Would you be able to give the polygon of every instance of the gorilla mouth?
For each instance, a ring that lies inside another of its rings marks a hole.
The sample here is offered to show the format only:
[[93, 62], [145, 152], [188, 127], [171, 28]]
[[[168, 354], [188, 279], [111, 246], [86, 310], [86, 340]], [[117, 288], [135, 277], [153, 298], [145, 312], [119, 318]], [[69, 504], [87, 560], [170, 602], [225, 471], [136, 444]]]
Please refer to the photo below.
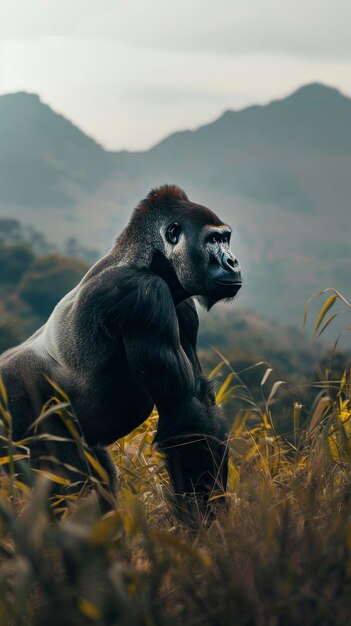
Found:
[[215, 282], [222, 285], [227, 286], [234, 286], [241, 287], [242, 285], [242, 280], [238, 279], [234, 280], [230, 280], [226, 281], [216, 280]]
[[225, 300], [229, 301], [233, 299], [238, 293], [242, 286], [242, 280], [237, 278], [230, 280], [228, 276], [228, 280], [213, 280], [207, 292], [207, 294], [201, 302], [207, 310], [210, 310], [214, 304], [221, 300]]

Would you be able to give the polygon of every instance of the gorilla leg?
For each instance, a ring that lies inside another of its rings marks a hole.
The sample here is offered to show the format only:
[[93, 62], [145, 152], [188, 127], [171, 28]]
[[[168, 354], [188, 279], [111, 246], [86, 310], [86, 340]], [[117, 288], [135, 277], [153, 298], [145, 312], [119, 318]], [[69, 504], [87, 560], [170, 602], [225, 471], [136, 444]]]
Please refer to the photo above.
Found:
[[115, 463], [111, 454], [107, 448], [100, 446], [95, 446], [91, 448], [93, 452], [98, 461], [106, 472], [109, 478], [110, 485], [113, 493], [116, 494], [117, 490], [118, 482], [118, 471]]

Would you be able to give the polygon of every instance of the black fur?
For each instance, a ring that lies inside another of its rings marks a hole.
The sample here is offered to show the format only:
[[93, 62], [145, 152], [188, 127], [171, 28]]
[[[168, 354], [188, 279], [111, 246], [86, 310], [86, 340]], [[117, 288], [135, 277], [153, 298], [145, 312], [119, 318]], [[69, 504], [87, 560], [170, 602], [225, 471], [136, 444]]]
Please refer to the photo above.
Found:
[[[218, 300], [233, 297], [240, 287], [240, 268], [226, 240], [218, 244], [208, 239], [208, 233], [231, 231], [208, 208], [190, 202], [182, 190], [174, 186], [165, 186], [151, 192], [138, 206], [110, 252], [91, 269], [76, 288], [60, 301], [46, 324], [26, 342], [0, 356], [0, 373], [7, 389], [14, 428], [14, 438], [18, 440], [28, 434], [44, 403], [52, 396], [53, 390], [48, 378], [54, 381], [68, 395], [85, 439], [109, 475], [113, 488], [116, 484], [116, 470], [106, 447], [143, 422], [156, 404], [159, 414], [159, 423], [155, 442], [164, 455], [176, 495], [195, 494], [201, 504], [206, 503], [210, 495], [226, 487], [227, 475], [226, 426], [215, 405], [212, 387], [202, 373], [196, 353], [198, 318], [192, 297], [197, 295], [208, 308]], [[57, 442], [54, 451], [63, 464], [82, 467], [75, 446]], [[166, 229], [174, 222], [181, 225], [181, 234], [176, 246], [167, 241]], [[57, 417], [53, 416], [46, 421], [46, 430], [60, 436], [67, 434]], [[32, 447], [32, 463], [40, 466], [43, 449]]]

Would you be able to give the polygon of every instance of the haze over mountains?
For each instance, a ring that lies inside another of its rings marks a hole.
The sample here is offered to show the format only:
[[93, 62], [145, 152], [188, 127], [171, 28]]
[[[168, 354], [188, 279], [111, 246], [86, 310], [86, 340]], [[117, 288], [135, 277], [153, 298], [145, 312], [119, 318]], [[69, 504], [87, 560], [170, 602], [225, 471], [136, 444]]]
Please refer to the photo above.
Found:
[[233, 246], [242, 264], [245, 283], [239, 304], [284, 322], [301, 323], [305, 300], [314, 291], [333, 285], [350, 297], [351, 167], [351, 100], [335, 89], [318, 84], [310, 84], [303, 87], [288, 97], [265, 106], [253, 106], [240, 111], [228, 111], [215, 121], [194, 131], [177, 132], [145, 152], [108, 152], [33, 94], [19, 93], [0, 96], [0, 216], [16, 217], [42, 231], [53, 241], [61, 241], [70, 236], [78, 237], [85, 245], [105, 251], [139, 199], [151, 188], [170, 181], [182, 185], [192, 200], [206, 204], [226, 219], [234, 227]]

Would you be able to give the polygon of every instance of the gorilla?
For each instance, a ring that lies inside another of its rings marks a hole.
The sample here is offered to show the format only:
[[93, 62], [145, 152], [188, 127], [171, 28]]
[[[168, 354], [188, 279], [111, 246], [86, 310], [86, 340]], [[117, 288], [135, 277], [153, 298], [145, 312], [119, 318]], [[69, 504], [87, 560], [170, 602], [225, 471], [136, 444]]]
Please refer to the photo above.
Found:
[[[227, 426], [216, 405], [212, 385], [203, 374], [195, 351], [199, 323], [193, 296], [208, 310], [217, 302], [234, 298], [242, 284], [240, 265], [230, 250], [231, 229], [208, 208], [190, 201], [184, 191], [175, 185], [165, 185], [151, 191], [136, 207], [128, 224], [118, 237], [110, 252], [92, 267], [77, 286], [60, 301], [44, 326], [22, 344], [4, 353], [0, 358], [0, 374], [8, 394], [9, 409], [13, 422], [13, 440], [17, 441], [28, 435], [43, 406], [53, 395], [52, 381], [67, 394], [87, 445], [107, 473], [112, 490], [116, 489], [116, 468], [107, 446], [130, 432], [147, 418], [156, 404], [159, 419], [155, 443], [163, 454], [176, 500], [192, 499], [206, 508], [210, 497], [225, 490], [227, 478]], [[67, 433], [61, 420], [51, 414], [46, 423], [46, 431], [56, 436], [55, 453], [61, 467], [82, 468], [76, 445], [67, 443]], [[45, 466], [45, 443], [39, 441], [31, 446], [31, 465], [38, 468]]]

